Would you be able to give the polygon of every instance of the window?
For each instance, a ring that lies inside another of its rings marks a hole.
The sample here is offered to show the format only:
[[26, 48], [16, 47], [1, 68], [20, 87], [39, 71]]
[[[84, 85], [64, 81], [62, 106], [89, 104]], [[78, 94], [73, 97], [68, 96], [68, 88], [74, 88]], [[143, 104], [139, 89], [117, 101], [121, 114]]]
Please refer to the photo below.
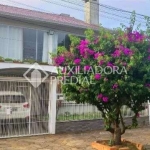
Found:
[[0, 25], [0, 56], [1, 56], [5, 58], [10, 58], [14, 60], [18, 60], [31, 59], [41, 62], [48, 62], [48, 36], [47, 32], [42, 31], [38, 30], [22, 28], [19, 28], [6, 25]]
[[21, 59], [22, 57], [22, 29], [8, 26], [4, 25], [0, 25], [0, 56], [4, 57], [4, 58]]
[[20, 95], [2, 95], [4, 96], [0, 96], [0, 103], [25, 103], [25, 97]]
[[32, 59], [36, 60], [36, 30], [24, 29], [23, 32], [23, 59]]
[[71, 42], [68, 34], [60, 32], [58, 34], [58, 46], [64, 46], [67, 47], [65, 48], [69, 50]]
[[[36, 57], [38, 58], [35, 58], [39, 61], [42, 61], [43, 53], [44, 47], [43, 43], [44, 41], [44, 37], [43, 39], [44, 33], [42, 31], [38, 31], [37, 38], [37, 53]], [[48, 49], [47, 50], [48, 52]]]
[[[71, 44], [71, 42], [69, 37], [69, 34], [64, 33], [60, 32], [58, 33], [58, 46], [65, 46], [68, 51], [70, 49], [70, 44]], [[77, 37], [79, 37], [81, 40], [85, 39], [85, 37], [82, 36], [77, 36]], [[75, 35], [76, 36], [76, 35]]]
[[44, 46], [44, 32], [31, 29], [24, 29], [23, 32], [23, 59], [31, 59], [39, 61], [42, 61], [43, 55], [43, 51], [45, 47]]

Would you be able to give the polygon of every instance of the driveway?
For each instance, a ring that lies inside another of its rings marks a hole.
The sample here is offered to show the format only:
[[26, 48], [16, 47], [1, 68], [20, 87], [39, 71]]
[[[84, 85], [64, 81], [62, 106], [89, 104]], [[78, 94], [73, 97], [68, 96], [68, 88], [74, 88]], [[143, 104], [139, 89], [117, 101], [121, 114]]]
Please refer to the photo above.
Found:
[[[67, 134], [48, 135], [29, 137], [22, 137], [7, 139], [0, 139], [0, 150], [93, 150], [90, 145], [91, 143], [92, 142], [97, 140], [108, 139], [110, 136], [110, 134], [104, 131], [93, 131], [84, 133], [71, 134], [73, 133]], [[138, 142], [146, 145], [150, 145], [150, 127], [146, 127], [148, 128], [142, 128], [130, 130], [127, 131], [123, 137], [131, 141]]]

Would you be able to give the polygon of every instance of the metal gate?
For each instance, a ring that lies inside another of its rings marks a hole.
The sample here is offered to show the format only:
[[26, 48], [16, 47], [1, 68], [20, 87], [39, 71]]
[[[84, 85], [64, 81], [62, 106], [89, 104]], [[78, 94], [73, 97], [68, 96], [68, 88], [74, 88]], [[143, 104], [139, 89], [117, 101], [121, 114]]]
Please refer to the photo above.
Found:
[[38, 88], [34, 88], [31, 84], [22, 78], [0, 78], [0, 138], [5, 138], [23, 136], [47, 134], [49, 133], [49, 122], [50, 124], [49, 117], [50, 119], [49, 110], [49, 104], [50, 106], [49, 99], [49, 82], [47, 81], [41, 84]]

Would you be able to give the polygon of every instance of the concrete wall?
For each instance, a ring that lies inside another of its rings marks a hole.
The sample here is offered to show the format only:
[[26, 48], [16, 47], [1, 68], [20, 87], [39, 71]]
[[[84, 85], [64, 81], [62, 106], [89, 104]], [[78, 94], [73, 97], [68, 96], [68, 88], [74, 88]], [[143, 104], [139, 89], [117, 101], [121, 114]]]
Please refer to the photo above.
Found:
[[[80, 114], [80, 115], [84, 113], [84, 114], [89, 113], [100, 113], [98, 109], [97, 108], [97, 107], [87, 104], [77, 104], [73, 102], [62, 101], [62, 106], [59, 108], [58, 115], [65, 115], [66, 111], [67, 112], [72, 115], [73, 114]], [[133, 113], [130, 108], [126, 107], [128, 106], [123, 106], [122, 109], [122, 115], [125, 117], [129, 117], [133, 115]], [[148, 108], [146, 108], [146, 109], [140, 112], [140, 116], [147, 116], [148, 114]]]
[[[89, 120], [79, 121], [63, 122], [57, 122], [56, 125], [56, 133], [66, 133], [75, 132], [73, 133], [80, 132], [95, 130], [100, 130], [104, 129], [103, 122], [103, 120], [101, 119], [99, 120]], [[140, 127], [149, 125], [149, 121], [148, 117], [140, 117], [139, 119], [138, 117], [139, 127]], [[131, 124], [132, 119], [130, 116], [129, 118], [125, 118], [125, 121], [127, 125]]]
[[63, 103], [65, 104], [63, 106], [59, 108], [58, 115], [65, 115], [66, 111], [67, 112], [72, 115], [75, 114], [79, 114], [80, 115], [84, 113], [84, 114], [87, 113], [99, 113], [99, 110], [94, 106], [86, 104], [79, 104], [69, 103], [71, 104], [67, 103]]

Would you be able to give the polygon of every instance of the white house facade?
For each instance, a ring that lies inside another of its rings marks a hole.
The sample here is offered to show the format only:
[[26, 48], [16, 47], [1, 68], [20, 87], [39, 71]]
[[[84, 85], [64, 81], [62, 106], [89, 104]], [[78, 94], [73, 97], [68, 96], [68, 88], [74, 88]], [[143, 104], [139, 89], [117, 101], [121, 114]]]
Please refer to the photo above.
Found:
[[69, 39], [68, 34], [73, 34], [79, 36], [83, 36], [84, 31], [88, 28], [91, 28], [97, 30], [99, 26], [89, 24], [82, 21], [69, 16], [70, 15], [62, 14], [58, 15], [45, 13], [13, 7], [1, 5], [0, 6], [0, 56], [4, 58], [4, 59], [9, 58], [16, 60], [24, 61], [27, 60], [34, 60], [38, 62], [44, 62], [50, 64], [51, 64], [51, 61], [49, 53], [56, 52], [58, 45], [65, 46], [67, 47], [69, 44]]
[[[84, 31], [88, 28], [90, 28], [97, 32], [99, 27], [96, 25], [90, 24], [80, 20], [76, 19], [65, 14], [53, 14], [41, 12], [30, 10], [9, 6], [4, 5], [0, 5], [0, 117], [0, 138], [4, 138], [13, 137], [34, 135], [45, 134], [55, 134], [56, 120], [57, 81], [51, 78], [52, 76], [56, 76], [58, 70], [52, 64], [52, 60], [49, 53], [57, 53], [57, 46], [64, 46], [69, 49], [70, 40], [69, 39], [69, 34], [76, 35], [82, 37], [84, 36]], [[42, 65], [36, 69], [32, 66], [34, 62]], [[35, 81], [32, 77], [32, 75], [37, 76], [37, 80]], [[35, 85], [39, 85], [38, 87], [33, 86]], [[34, 83], [38, 81], [38, 84]]]

